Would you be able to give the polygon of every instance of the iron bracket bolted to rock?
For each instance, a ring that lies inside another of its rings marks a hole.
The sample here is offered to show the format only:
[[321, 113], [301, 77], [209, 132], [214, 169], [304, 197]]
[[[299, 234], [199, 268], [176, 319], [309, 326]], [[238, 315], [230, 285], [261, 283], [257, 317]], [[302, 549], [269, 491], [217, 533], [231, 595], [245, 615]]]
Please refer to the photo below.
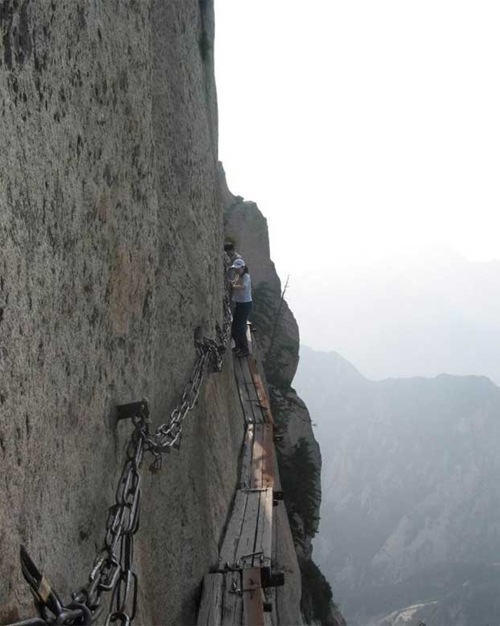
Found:
[[108, 510], [103, 548], [96, 556], [87, 584], [72, 593], [72, 602], [65, 606], [59, 596], [31, 559], [25, 547], [21, 545], [20, 556], [23, 576], [30, 586], [40, 616], [11, 624], [11, 626], [88, 626], [95, 623], [104, 610], [102, 603], [104, 594], [111, 592], [111, 601], [104, 626], [116, 623], [125, 626], [132, 625], [137, 609], [138, 585], [137, 576], [133, 569], [133, 538], [139, 527], [141, 488], [140, 468], [146, 451], [155, 457], [149, 468], [153, 472], [161, 470], [163, 455], [173, 448], [180, 449], [183, 421], [196, 404], [204, 377], [205, 365], [210, 361], [212, 370], [220, 373], [231, 327], [231, 313], [228, 295], [224, 299], [223, 325], [216, 327], [217, 341], [204, 337], [195, 339], [197, 355], [189, 382], [186, 386], [179, 402], [165, 423], [158, 427], [154, 434], [150, 433], [149, 404], [147, 399], [116, 406], [118, 421], [131, 419], [134, 426], [126, 451], [126, 458], [116, 490], [115, 502]]

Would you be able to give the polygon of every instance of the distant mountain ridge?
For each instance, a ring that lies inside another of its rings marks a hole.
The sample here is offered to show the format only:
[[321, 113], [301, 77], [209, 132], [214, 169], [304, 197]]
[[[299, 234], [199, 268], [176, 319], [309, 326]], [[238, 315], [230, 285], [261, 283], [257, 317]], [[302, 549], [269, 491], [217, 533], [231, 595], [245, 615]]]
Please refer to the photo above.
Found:
[[500, 583], [500, 506], [498, 442], [500, 438], [500, 389], [485, 377], [440, 375], [434, 378], [388, 379], [376, 382], [368, 380], [337, 353], [322, 353], [303, 347], [294, 385], [309, 407], [323, 455], [321, 524], [315, 546], [316, 559], [337, 590], [337, 597], [350, 626], [397, 626], [416, 623], [424, 617], [426, 626], [478, 626], [497, 623], [500, 610], [497, 588]]
[[[292, 276], [288, 298], [300, 322], [302, 342], [322, 350], [332, 347], [352, 362], [371, 380], [389, 377], [437, 376], [440, 372], [458, 375], [486, 375], [500, 385], [500, 289], [500, 261], [471, 262], [450, 251], [434, 249], [433, 253], [389, 259], [367, 266], [323, 269], [315, 275]], [[328, 321], [322, 319], [322, 311], [328, 311]]]

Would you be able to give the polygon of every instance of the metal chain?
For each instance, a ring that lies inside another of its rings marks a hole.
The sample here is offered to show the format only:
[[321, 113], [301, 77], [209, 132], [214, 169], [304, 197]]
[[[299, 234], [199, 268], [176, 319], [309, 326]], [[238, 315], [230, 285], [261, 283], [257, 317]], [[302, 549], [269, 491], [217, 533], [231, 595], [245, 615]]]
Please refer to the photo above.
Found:
[[223, 303], [223, 324], [216, 326], [217, 341], [206, 337], [195, 341], [197, 354], [189, 382], [186, 386], [179, 402], [170, 415], [168, 421], [157, 428], [154, 434], [149, 430], [149, 408], [147, 400], [119, 406], [119, 419], [131, 418], [135, 427], [126, 450], [126, 459], [115, 494], [115, 503], [109, 508], [105, 532], [104, 545], [96, 557], [86, 585], [71, 593], [73, 601], [66, 607], [30, 558], [25, 548], [21, 546], [21, 563], [24, 576], [31, 588], [40, 617], [16, 623], [11, 626], [91, 626], [103, 613], [103, 595], [111, 592], [111, 599], [104, 626], [117, 623], [122, 626], [130, 626], [137, 612], [138, 583], [136, 574], [133, 570], [133, 539], [139, 527], [140, 515], [141, 482], [140, 469], [145, 453], [149, 452], [154, 457], [149, 469], [154, 472], [161, 469], [164, 454], [180, 447], [183, 423], [188, 413], [194, 408], [199, 396], [207, 363], [211, 364], [212, 371], [221, 372], [223, 357], [230, 334], [232, 318], [227, 290]]

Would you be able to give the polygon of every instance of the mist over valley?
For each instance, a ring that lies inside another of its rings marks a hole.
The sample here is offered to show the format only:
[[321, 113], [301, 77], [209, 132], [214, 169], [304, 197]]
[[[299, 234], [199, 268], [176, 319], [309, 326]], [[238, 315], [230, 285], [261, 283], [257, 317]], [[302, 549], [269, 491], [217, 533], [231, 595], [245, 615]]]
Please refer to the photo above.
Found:
[[309, 407], [322, 454], [322, 504], [319, 534], [315, 541], [314, 555], [335, 590], [336, 599], [351, 626], [402, 626], [423, 620], [427, 626], [474, 626], [497, 623], [500, 612], [498, 589], [500, 582], [500, 510], [498, 441], [500, 434], [500, 389], [485, 376], [440, 376], [370, 381], [338, 353], [315, 351], [302, 346], [300, 362], [294, 385]]

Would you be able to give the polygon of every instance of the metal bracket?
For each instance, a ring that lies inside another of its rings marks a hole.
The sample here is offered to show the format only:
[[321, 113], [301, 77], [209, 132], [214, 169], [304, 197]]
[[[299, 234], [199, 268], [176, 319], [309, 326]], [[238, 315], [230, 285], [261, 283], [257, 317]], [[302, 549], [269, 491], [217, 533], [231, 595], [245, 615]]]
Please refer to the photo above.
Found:
[[141, 416], [147, 419], [149, 416], [149, 404], [147, 399], [143, 399], [143, 400], [135, 402], [119, 405], [116, 406], [117, 414], [117, 419], [120, 420], [129, 419]]

